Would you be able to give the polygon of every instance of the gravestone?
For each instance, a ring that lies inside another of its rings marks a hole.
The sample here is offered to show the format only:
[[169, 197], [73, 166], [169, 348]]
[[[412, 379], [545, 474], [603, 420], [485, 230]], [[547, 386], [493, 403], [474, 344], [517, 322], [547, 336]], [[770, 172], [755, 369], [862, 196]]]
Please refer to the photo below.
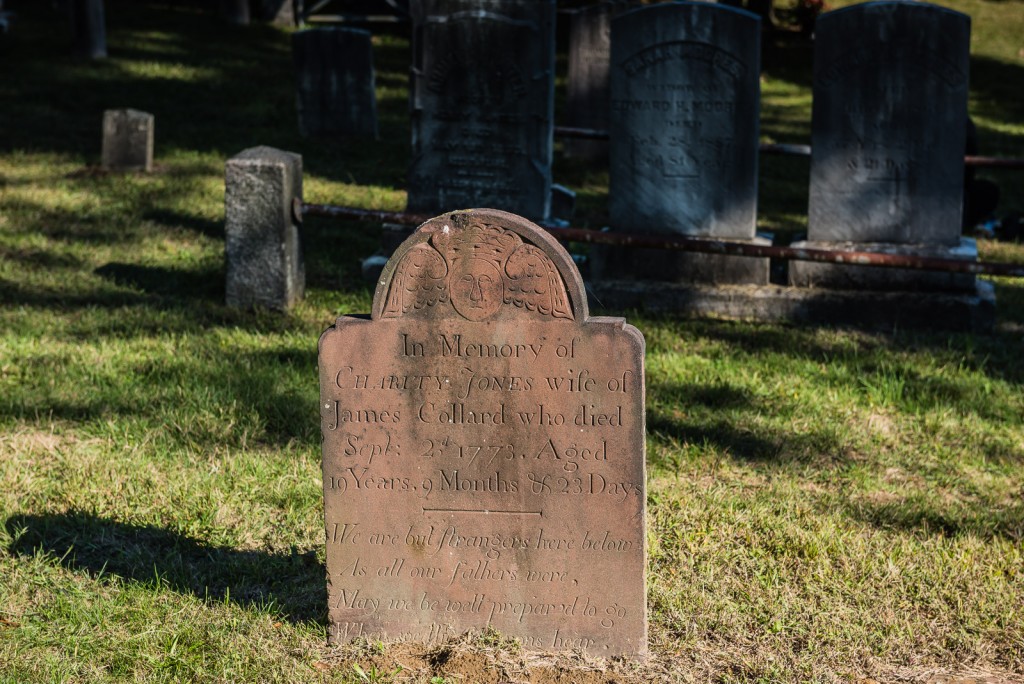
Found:
[[[568, 72], [566, 82], [566, 125], [573, 127], [608, 130], [609, 88], [610, 26], [612, 15], [624, 10], [625, 3], [603, 2], [574, 10], [570, 16], [569, 28]], [[567, 156], [587, 160], [605, 159], [608, 154], [608, 142], [600, 140], [576, 140], [568, 139], [562, 142]]]
[[305, 136], [317, 136], [333, 134], [376, 137], [378, 133], [371, 33], [358, 29], [331, 27], [298, 31], [292, 35], [293, 60], [296, 72], [297, 102], [300, 133]]
[[[756, 234], [760, 51], [760, 21], [754, 14], [721, 5], [696, 2], [673, 2], [632, 10], [612, 19], [609, 212], [612, 229], [625, 232], [658, 233], [764, 243]], [[648, 250], [614, 250], [599, 267], [600, 277], [640, 278], [675, 282], [767, 284], [769, 260]]]
[[268, 22], [280, 26], [294, 26], [298, 24], [295, 0], [254, 0], [254, 4], [257, 18], [261, 21]]
[[293, 211], [293, 200], [302, 198], [302, 159], [300, 155], [267, 147], [257, 147], [245, 150], [227, 161], [225, 175], [225, 206], [226, 304], [232, 307], [247, 308], [258, 306], [280, 310], [288, 309], [304, 295], [305, 273], [299, 229]]
[[551, 236], [522, 218], [494, 209], [452, 212], [426, 222], [393, 254], [378, 283], [371, 317], [344, 316], [320, 338], [319, 355], [330, 640], [336, 643], [358, 636], [436, 641], [463, 631], [490, 626], [536, 650], [584, 649], [595, 655], [641, 655], [646, 653], [644, 339], [621, 318], [590, 317], [582, 280], [569, 255]]
[[74, 44], [74, 52], [79, 56], [94, 59], [107, 58], [104, 0], [70, 0], [69, 6]]
[[250, 24], [251, 15], [250, 0], [220, 0], [220, 10], [222, 19], [229, 24], [242, 26]]
[[414, 26], [411, 90], [412, 160], [408, 176], [408, 212], [434, 214], [463, 207], [490, 206], [539, 220], [548, 217], [551, 175], [554, 87], [554, 0], [413, 0], [410, 7]]
[[104, 169], [115, 171], [152, 171], [153, 159], [155, 119], [152, 114], [132, 109], [106, 110], [103, 119], [101, 165]]
[[[816, 25], [812, 147], [808, 237], [807, 247], [920, 254], [939, 257], [977, 259], [974, 241], [960, 239], [968, 88], [970, 18], [966, 15], [922, 2], [871, 2], [823, 14]], [[895, 289], [973, 289], [974, 276], [819, 264], [793, 263], [789, 269], [792, 284], [837, 287]]]

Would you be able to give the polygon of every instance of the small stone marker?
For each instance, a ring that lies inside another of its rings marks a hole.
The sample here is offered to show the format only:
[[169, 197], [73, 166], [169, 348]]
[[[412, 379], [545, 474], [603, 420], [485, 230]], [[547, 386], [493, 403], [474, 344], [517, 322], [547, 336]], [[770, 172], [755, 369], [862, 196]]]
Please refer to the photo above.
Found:
[[641, 655], [646, 653], [644, 339], [621, 318], [590, 317], [581, 277], [568, 254], [552, 237], [528, 221], [504, 212], [487, 209], [455, 212], [427, 221], [397, 250], [385, 268], [375, 294], [372, 317], [343, 317], [321, 337], [319, 354], [330, 639], [336, 643], [358, 636], [404, 638], [433, 642], [468, 629], [492, 627], [536, 650], [584, 649], [594, 655]]
[[414, 25], [412, 84], [412, 158], [408, 183], [408, 212], [432, 214], [464, 207], [491, 206], [535, 219], [546, 218], [549, 210], [554, 104], [554, 34], [555, 4], [553, 0], [412, 0], [410, 7]]
[[226, 254], [226, 301], [228, 306], [244, 308], [259, 306], [281, 310], [289, 308], [303, 296], [305, 284], [304, 265], [299, 231], [293, 213], [293, 200], [302, 197], [302, 159], [300, 155], [267, 147], [249, 148], [227, 161], [225, 174]]
[[358, 29], [330, 27], [298, 31], [292, 35], [293, 58], [296, 72], [297, 100], [300, 133], [306, 137], [333, 134], [376, 137], [378, 133], [372, 45], [370, 32]]
[[102, 168], [113, 171], [152, 171], [153, 163], [154, 136], [155, 120], [153, 114], [132, 109], [121, 109], [104, 111], [101, 162]]
[[[976, 259], [976, 244], [960, 238], [967, 112], [970, 24], [969, 16], [922, 2], [870, 2], [823, 14], [816, 23], [812, 150], [807, 246], [871, 251], [910, 252], [939, 257]], [[972, 289], [974, 276], [793, 263], [790, 274], [792, 284], [854, 287]]]
[[[697, 2], [672, 2], [631, 10], [612, 19], [609, 214], [613, 229], [628, 232], [663, 233], [763, 243], [756, 236], [760, 52], [760, 21], [755, 14], [721, 5]], [[608, 274], [619, 278], [641, 273], [646, 278], [688, 282], [767, 284], [769, 260], [672, 253], [655, 250], [634, 250], [613, 254], [619, 259], [608, 263]]]

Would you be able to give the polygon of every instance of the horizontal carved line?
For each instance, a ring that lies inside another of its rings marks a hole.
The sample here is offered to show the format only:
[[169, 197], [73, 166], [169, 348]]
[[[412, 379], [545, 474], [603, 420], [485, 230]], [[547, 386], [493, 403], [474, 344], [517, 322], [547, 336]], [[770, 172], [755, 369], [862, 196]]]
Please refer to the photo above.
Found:
[[422, 508], [423, 513], [432, 512], [463, 513], [501, 514], [514, 515], [532, 515], [543, 516], [542, 511], [529, 511], [507, 510], [481, 509], [465, 509], [443, 508]]

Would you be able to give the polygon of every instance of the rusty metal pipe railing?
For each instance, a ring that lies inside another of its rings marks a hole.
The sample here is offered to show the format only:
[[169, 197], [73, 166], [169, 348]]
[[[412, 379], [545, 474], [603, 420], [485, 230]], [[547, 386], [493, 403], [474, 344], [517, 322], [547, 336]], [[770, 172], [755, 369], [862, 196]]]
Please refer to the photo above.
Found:
[[[1024, 158], [1009, 158], [973, 155], [968, 155], [964, 157], [964, 166], [997, 168], [1024, 169]], [[608, 130], [573, 127], [557, 126], [553, 128], [556, 137], [596, 140], [609, 140]], [[761, 153], [782, 155], [807, 157], [811, 156], [811, 146], [802, 144], [776, 143], [760, 143], [759, 148]]]
[[[540, 225], [557, 239], [594, 244], [604, 244], [636, 248], [651, 248], [743, 257], [761, 257], [862, 266], [881, 267], [1018, 277], [1024, 277], [1024, 265], [896, 254], [801, 248], [785, 246], [762, 245], [669, 235], [626, 233]], [[425, 215], [396, 212], [376, 211], [331, 205], [305, 203], [296, 198], [293, 207], [295, 218], [301, 222], [303, 216], [322, 216], [354, 220], [387, 222], [416, 227], [433, 217]]]

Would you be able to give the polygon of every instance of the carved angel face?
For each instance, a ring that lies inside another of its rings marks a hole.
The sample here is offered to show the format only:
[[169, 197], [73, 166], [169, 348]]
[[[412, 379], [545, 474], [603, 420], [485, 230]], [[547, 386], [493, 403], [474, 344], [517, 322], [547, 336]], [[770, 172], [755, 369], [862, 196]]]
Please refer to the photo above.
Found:
[[486, 319], [498, 310], [503, 302], [503, 282], [501, 274], [492, 263], [478, 258], [471, 258], [458, 262], [450, 277], [450, 293], [451, 303], [458, 312], [469, 320], [476, 321]]

